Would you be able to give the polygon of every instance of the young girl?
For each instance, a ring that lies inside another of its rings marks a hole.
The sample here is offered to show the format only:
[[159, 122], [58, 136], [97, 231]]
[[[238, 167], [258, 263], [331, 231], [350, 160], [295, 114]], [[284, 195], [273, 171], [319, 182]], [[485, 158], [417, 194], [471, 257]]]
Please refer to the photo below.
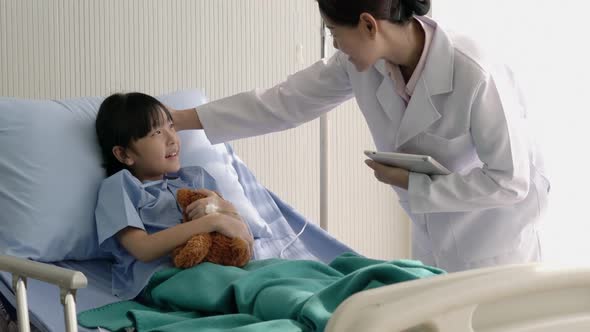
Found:
[[[147, 283], [154, 272], [162, 268], [171, 266], [170, 254], [173, 249], [185, 243], [195, 234], [215, 231], [230, 237], [240, 237], [252, 244], [253, 240], [248, 228], [231, 203], [220, 198], [213, 190], [217, 189], [214, 179], [200, 167], [180, 168], [179, 156], [181, 145], [168, 109], [153, 97], [141, 93], [113, 94], [104, 100], [100, 107], [96, 121], [96, 130], [108, 176], [101, 185], [95, 214], [100, 247], [113, 255], [115, 259], [112, 270], [112, 293], [124, 299], [131, 299], [138, 295]], [[177, 189], [187, 187], [196, 188], [208, 197], [188, 205], [186, 213], [188, 222], [181, 223], [183, 215], [175, 199]], [[220, 212], [209, 214], [205, 213], [206, 204], [215, 204]]]

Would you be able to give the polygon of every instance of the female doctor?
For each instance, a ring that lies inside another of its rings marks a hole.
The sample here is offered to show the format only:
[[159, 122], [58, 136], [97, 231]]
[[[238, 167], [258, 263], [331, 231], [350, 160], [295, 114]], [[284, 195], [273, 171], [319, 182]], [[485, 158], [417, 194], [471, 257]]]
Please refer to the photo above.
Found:
[[496, 265], [537, 261], [541, 259], [538, 222], [546, 205], [549, 184], [543, 174], [542, 161], [526, 128], [526, 111], [510, 72], [506, 67], [494, 64], [470, 39], [450, 35], [433, 20], [423, 16], [430, 10], [430, 0], [318, 0], [320, 12], [339, 52], [326, 61], [320, 61], [288, 77], [285, 81], [270, 89], [246, 92], [212, 102], [194, 109], [175, 111], [173, 115], [177, 129], [204, 129], [213, 144], [288, 129], [314, 119], [354, 96], [364, 115], [378, 150], [430, 155], [451, 171], [450, 175], [430, 176], [366, 161], [379, 181], [393, 186], [403, 207], [413, 222], [413, 257], [427, 264], [453, 271]]

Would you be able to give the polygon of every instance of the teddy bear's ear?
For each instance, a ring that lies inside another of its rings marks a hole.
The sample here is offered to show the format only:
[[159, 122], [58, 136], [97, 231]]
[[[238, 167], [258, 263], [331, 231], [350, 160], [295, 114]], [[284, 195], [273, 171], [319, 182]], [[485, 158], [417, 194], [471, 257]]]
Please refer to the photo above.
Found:
[[185, 209], [192, 201], [192, 190], [187, 188], [182, 188], [177, 191], [177, 200], [182, 209]]

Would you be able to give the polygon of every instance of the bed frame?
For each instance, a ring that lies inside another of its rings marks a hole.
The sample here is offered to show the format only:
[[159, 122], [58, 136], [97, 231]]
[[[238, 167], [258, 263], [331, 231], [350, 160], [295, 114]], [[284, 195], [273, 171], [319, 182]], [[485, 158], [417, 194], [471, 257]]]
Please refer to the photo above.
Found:
[[357, 293], [349, 298], [338, 307], [328, 324], [326, 331], [361, 331], [446, 332], [521, 332], [590, 331], [590, 268], [557, 266], [535, 263], [486, 268], [444, 275], [402, 283]]
[[19, 332], [30, 332], [30, 326], [27, 299], [26, 287], [27, 279], [30, 278], [40, 280], [56, 286], [60, 288], [60, 298], [61, 302], [64, 307], [64, 315], [66, 330], [68, 332], [78, 331], [75, 300], [76, 290], [87, 287], [87, 280], [84, 274], [80, 272], [62, 268], [52, 265], [4, 255], [0, 255], [0, 271], [5, 271], [11, 273], [13, 277], [12, 287], [16, 295], [18, 324]]
[[[590, 331], [590, 267], [557, 266], [537, 263], [486, 268], [431, 277], [378, 288], [357, 293], [346, 300], [335, 311], [326, 328], [326, 332], [372, 331], [419, 332], [509, 332]], [[17, 296], [17, 311], [20, 332], [30, 331], [26, 294], [26, 280], [31, 277], [60, 287], [67, 332], [77, 331], [75, 303], [76, 290], [87, 286], [87, 280], [83, 273], [42, 263], [6, 256], [0, 256], [0, 270], [7, 271], [13, 274], [13, 287]]]

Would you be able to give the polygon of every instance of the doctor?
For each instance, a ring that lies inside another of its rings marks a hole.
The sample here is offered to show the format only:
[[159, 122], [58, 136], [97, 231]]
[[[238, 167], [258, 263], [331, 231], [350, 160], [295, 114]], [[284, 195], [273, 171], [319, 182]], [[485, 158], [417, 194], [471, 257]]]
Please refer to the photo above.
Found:
[[321, 61], [288, 77], [285, 81], [270, 89], [245, 92], [192, 109], [173, 112], [177, 129], [203, 128], [213, 144], [292, 128], [319, 117], [354, 96], [365, 117], [378, 150], [430, 155], [453, 172], [448, 176], [430, 176], [367, 161], [379, 181], [393, 186], [403, 207], [413, 222], [413, 257], [427, 264], [453, 271], [511, 263], [533, 262], [542, 259], [537, 225], [546, 206], [549, 184], [543, 173], [542, 160], [527, 130], [526, 110], [510, 71], [504, 66], [495, 64], [468, 38], [450, 35], [434, 21], [424, 16], [430, 9], [430, 0], [318, 0], [320, 12], [334, 39], [334, 46], [340, 51], [327, 61]]

